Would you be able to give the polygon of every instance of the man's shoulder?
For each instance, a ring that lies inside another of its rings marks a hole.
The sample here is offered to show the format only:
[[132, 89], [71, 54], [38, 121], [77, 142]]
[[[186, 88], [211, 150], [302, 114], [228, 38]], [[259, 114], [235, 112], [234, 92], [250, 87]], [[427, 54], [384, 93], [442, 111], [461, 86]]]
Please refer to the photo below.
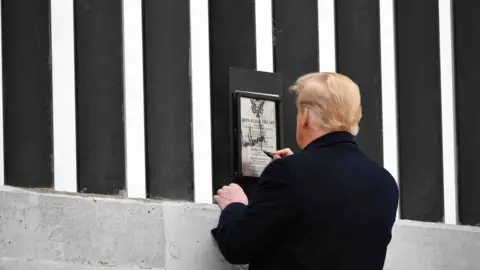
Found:
[[357, 171], [360, 174], [364, 172], [384, 174], [385, 169], [370, 159], [359, 149], [355, 147], [344, 146], [342, 147], [332, 147], [318, 148], [303, 150], [293, 155], [282, 158], [280, 166], [279, 166], [293, 174], [294, 176], [298, 174], [305, 176], [311, 174], [317, 176], [324, 174], [335, 175], [336, 172], [342, 173], [347, 167], [349, 172], [353, 172]]
[[319, 155], [313, 155], [304, 151], [301, 151], [297, 153], [271, 162], [265, 169], [263, 174], [277, 178], [282, 178], [287, 181], [291, 181], [296, 182], [295, 178], [297, 178], [304, 173], [313, 170], [317, 172], [322, 171], [318, 164], [319, 159]]
[[318, 168], [319, 164], [325, 164], [328, 157], [325, 152], [320, 149], [315, 149], [314, 151], [310, 150], [303, 150], [299, 152], [289, 156], [282, 158], [281, 160], [283, 164], [282, 165], [287, 169], [293, 170], [297, 168], [302, 168], [306, 167], [313, 166]]
[[288, 158], [286, 157], [280, 159], [274, 160], [267, 165], [264, 170], [262, 174], [275, 174], [284, 173], [284, 172], [286, 169], [285, 160]]
[[294, 182], [295, 175], [296, 169], [294, 164], [298, 157], [294, 157], [297, 155], [292, 155], [290, 156], [284, 157], [273, 161], [266, 167], [262, 173], [260, 182], [266, 182], [273, 181], [277, 182], [290, 183]]
[[282, 172], [288, 171], [297, 166], [297, 164], [302, 164], [302, 160], [303, 161], [313, 158], [307, 156], [304, 151], [300, 151], [300, 152], [272, 161], [266, 168], [270, 167], [270, 169], [277, 171], [284, 171]]

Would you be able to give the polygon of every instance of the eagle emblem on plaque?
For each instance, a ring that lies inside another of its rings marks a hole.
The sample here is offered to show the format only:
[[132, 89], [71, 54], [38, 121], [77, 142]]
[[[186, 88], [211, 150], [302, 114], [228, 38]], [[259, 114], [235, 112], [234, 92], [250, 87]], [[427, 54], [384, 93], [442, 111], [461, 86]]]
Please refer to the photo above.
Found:
[[250, 98], [252, 112], [256, 115], [257, 118], [261, 116], [259, 115], [263, 115], [264, 110], [263, 108], [265, 101], [265, 100], [256, 99], [252, 98]]

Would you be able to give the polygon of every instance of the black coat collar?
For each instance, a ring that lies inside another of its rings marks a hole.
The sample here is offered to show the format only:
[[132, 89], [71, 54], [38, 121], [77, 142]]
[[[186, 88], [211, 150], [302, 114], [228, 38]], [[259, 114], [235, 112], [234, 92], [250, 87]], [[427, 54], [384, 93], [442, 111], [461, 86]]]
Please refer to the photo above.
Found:
[[330, 145], [334, 144], [347, 142], [348, 143], [352, 143], [356, 145], [356, 139], [351, 133], [343, 131], [337, 131], [339, 132], [334, 132], [328, 133], [314, 140], [305, 147], [304, 150], [312, 148], [324, 147]]

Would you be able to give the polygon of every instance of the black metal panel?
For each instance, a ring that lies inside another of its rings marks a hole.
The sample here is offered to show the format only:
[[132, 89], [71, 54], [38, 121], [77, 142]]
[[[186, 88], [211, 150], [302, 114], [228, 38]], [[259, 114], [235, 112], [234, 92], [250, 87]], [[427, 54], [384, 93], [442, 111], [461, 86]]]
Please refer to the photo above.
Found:
[[173, 199], [193, 200], [193, 178], [192, 131], [191, 127], [192, 119], [190, 75], [190, 65], [189, 61], [190, 49], [189, 0], [143, 0], [144, 18], [144, 49], [145, 78], [146, 132], [147, 166], [147, 192], [149, 197], [161, 197]]
[[407, 219], [437, 222], [443, 220], [443, 185], [442, 152], [441, 101], [440, 70], [439, 41], [438, 0], [419, 1], [415, 0], [396, 1], [395, 10], [396, 18], [397, 80], [398, 86], [397, 95], [398, 113], [399, 163], [401, 198], [401, 217]]
[[297, 112], [295, 94], [289, 92], [288, 89], [296, 80], [299, 76], [312, 72], [317, 72], [319, 67], [318, 62], [318, 27], [317, 0], [273, 0], [274, 32], [274, 71], [284, 74], [284, 95], [283, 99], [284, 109], [284, 129], [285, 147], [290, 147], [295, 153], [299, 150], [296, 140], [296, 118]]
[[[270, 73], [236, 68], [231, 68], [229, 76], [230, 101], [229, 112], [229, 125], [226, 133], [230, 141], [230, 146], [228, 150], [230, 155], [229, 162], [233, 161], [232, 172], [231, 176], [215, 183], [218, 187], [229, 184], [233, 180], [241, 186], [245, 191], [249, 198], [253, 193], [258, 183], [258, 179], [253, 177], [240, 177], [235, 174], [236, 169], [240, 171], [240, 167], [233, 164], [240, 164], [240, 145], [238, 139], [240, 133], [238, 123], [240, 120], [238, 104], [238, 99], [235, 99], [234, 94], [235, 91], [242, 91], [249, 92], [250, 96], [256, 96], [252, 93], [263, 94], [268, 94], [277, 95], [277, 98], [270, 98], [277, 102], [277, 144], [280, 149], [284, 144], [283, 132], [283, 103], [282, 99], [283, 95], [283, 79], [281, 74]], [[236, 127], [237, 131], [233, 131]]]
[[357, 140], [361, 148], [365, 151], [367, 155], [378, 163], [383, 165], [382, 107], [381, 78], [380, 45], [379, 10], [379, 0], [357, 0], [353, 1], [336, 1], [337, 71], [348, 76], [359, 85], [362, 99], [363, 116], [360, 125], [360, 131]]
[[51, 58], [50, 23], [50, 0], [11, 0], [2, 2], [3, 68], [4, 111], [5, 159], [5, 168], [6, 184], [23, 187], [53, 187], [53, 171], [52, 86], [50, 62]]
[[125, 189], [125, 140], [123, 114], [124, 96], [123, 65], [122, 0], [75, 0], [75, 27], [77, 106], [77, 135], [78, 157], [78, 188], [79, 192], [107, 194], [117, 194]]
[[233, 169], [233, 165], [230, 159], [231, 155], [232, 139], [227, 134], [229, 130], [229, 116], [228, 112], [231, 99], [229, 88], [229, 67], [235, 67], [251, 69], [256, 69], [255, 19], [255, 9], [254, 1], [222, 0], [209, 0], [210, 25], [210, 44], [211, 88], [212, 128], [213, 180], [215, 190], [219, 189], [223, 184], [232, 182]]
[[480, 225], [480, 170], [478, 154], [480, 151], [480, 125], [478, 125], [479, 116], [478, 105], [480, 98], [480, 93], [478, 89], [480, 82], [480, 17], [478, 13], [480, 10], [480, 1], [453, 1], [454, 5], [454, 29], [456, 73], [456, 108], [458, 179], [459, 211], [459, 219], [462, 224], [475, 225]]

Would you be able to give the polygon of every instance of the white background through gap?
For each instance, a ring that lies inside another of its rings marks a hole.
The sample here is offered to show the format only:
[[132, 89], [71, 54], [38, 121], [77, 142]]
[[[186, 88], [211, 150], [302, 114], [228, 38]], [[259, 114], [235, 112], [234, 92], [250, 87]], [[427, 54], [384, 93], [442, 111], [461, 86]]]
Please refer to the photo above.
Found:
[[[3, 139], [4, 134], [3, 129], [4, 125], [3, 124], [3, 68], [2, 70], [3, 64], [3, 54], [2, 46], [3, 42], [2, 37], [4, 35], [0, 35], [0, 185], [4, 185], [5, 181], [4, 160], [4, 137]], [[1, 13], [2, 5], [0, 5], [0, 29], [2, 29], [1, 19]]]
[[124, 110], [125, 117], [126, 169], [126, 185], [128, 197], [135, 198], [145, 198], [146, 196], [145, 130], [144, 117], [144, 97], [143, 62], [143, 52], [142, 1], [136, 0], [124, 0], [123, 4], [124, 51], [124, 55], [125, 97], [124, 101], [125, 105]]
[[190, 22], [191, 44], [190, 61], [191, 65], [190, 72], [192, 92], [192, 128], [194, 175], [194, 201], [197, 203], [212, 203], [212, 173], [211, 130], [210, 91], [210, 82], [209, 29], [209, 23], [208, 0], [190, 0]]
[[443, 165], [444, 201], [444, 218], [446, 224], [458, 224], [457, 203], [457, 189], [456, 144], [455, 121], [455, 110], [454, 73], [453, 68], [454, 62], [452, 40], [452, 4], [451, 0], [439, 0], [440, 51], [441, 71], [441, 96], [442, 118]]
[[54, 155], [54, 190], [72, 192], [77, 192], [77, 173], [76, 130], [75, 60], [74, 43], [74, 0], [51, 0], [51, 25], [52, 47], [52, 84], [53, 106], [53, 133]]
[[336, 72], [336, 38], [335, 15], [335, 4], [334, 0], [318, 0], [318, 25], [319, 47], [319, 72]]
[[272, 1], [266, 0], [256, 0], [255, 3], [256, 39], [257, 70], [267, 72], [273, 72], [274, 68], [273, 67], [274, 60], [273, 59], [273, 34]]
[[[382, 0], [380, 3], [381, 52], [382, 97], [383, 138], [384, 164], [385, 167], [399, 183], [398, 162], [397, 117], [396, 90], [395, 38], [394, 4], [394, 0]], [[400, 218], [400, 205], [397, 214], [397, 218]]]

